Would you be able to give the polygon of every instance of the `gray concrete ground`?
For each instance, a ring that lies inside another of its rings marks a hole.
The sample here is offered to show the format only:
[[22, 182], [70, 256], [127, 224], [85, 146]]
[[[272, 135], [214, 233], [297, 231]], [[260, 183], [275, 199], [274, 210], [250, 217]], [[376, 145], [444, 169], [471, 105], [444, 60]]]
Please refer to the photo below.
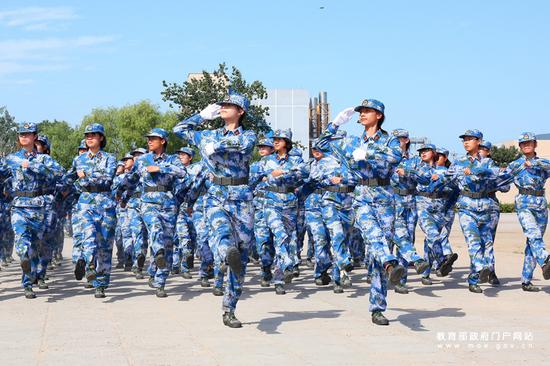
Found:
[[[523, 257], [524, 239], [514, 214], [502, 215], [496, 246], [497, 273], [504, 285], [495, 289], [483, 284], [484, 294], [472, 294], [467, 291], [468, 256], [459, 227], [454, 227], [452, 242], [460, 257], [450, 277], [435, 280], [432, 286], [422, 286], [417, 275], [410, 270], [411, 293], [405, 296], [389, 291], [387, 316], [391, 322], [388, 328], [372, 325], [368, 308], [368, 285], [364, 282], [365, 270], [354, 270], [354, 287], [339, 295], [333, 293], [331, 287], [315, 287], [311, 270], [305, 270], [302, 277], [290, 286], [286, 296], [276, 296], [273, 290], [259, 287], [258, 266], [251, 266], [237, 315], [244, 323], [243, 329], [229, 329], [221, 323], [221, 299], [212, 295], [211, 290], [201, 288], [196, 281], [170, 276], [167, 287], [169, 298], [157, 299], [144, 280], [137, 281], [128, 273], [115, 269], [107, 299], [98, 300], [73, 277], [69, 259], [70, 239], [66, 244], [64, 265], [50, 274], [50, 290], [37, 291], [38, 297], [33, 300], [24, 299], [19, 283], [20, 271], [17, 262], [0, 272], [0, 365], [36, 364], [41, 365], [262, 365], [284, 365], [447, 364], [463, 363], [474, 364], [548, 364], [550, 329], [550, 281], [544, 281], [538, 267], [534, 283], [544, 288], [540, 293], [524, 293], [519, 285]], [[418, 249], [424, 237], [419, 231], [417, 242]]]

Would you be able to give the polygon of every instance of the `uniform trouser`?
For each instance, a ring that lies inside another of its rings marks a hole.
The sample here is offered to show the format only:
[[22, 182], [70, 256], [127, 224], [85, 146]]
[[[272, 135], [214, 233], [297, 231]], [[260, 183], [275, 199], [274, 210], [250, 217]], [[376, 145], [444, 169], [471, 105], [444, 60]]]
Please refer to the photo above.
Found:
[[485, 248], [485, 252], [484, 255], [488, 263], [489, 270], [490, 269], [493, 273], [495, 270], [495, 265], [494, 246], [494, 242], [496, 239], [496, 234], [499, 220], [500, 216], [500, 211], [498, 208], [495, 212], [496, 219], [492, 220], [490, 224], [492, 227], [493, 245], [491, 245]]
[[[396, 255], [400, 264], [404, 266], [407, 269], [410, 262], [415, 262], [422, 258], [417, 253], [414, 246], [415, 238], [415, 231], [418, 218], [415, 204], [403, 205], [397, 204], [395, 210], [396, 214], [394, 227], [394, 238], [393, 242], [396, 247]], [[400, 283], [404, 285], [407, 283], [407, 270], [405, 270]]]
[[190, 256], [192, 256], [195, 250], [196, 234], [191, 218], [185, 208], [180, 208], [176, 222], [176, 227], [177, 245], [174, 249], [173, 268], [180, 267], [182, 271], [187, 272], [191, 270], [187, 265], [186, 259]]
[[37, 273], [38, 279], [44, 279], [46, 276], [47, 268], [52, 259], [54, 250], [55, 249], [56, 239], [57, 215], [51, 204], [46, 204], [44, 212], [44, 234], [42, 239], [39, 244], [39, 262], [40, 264]]
[[57, 255], [62, 253], [64, 245], [64, 231], [65, 221], [66, 219], [61, 212], [57, 212], [57, 222], [55, 230], [54, 239], [54, 254]]
[[361, 232], [355, 225], [352, 229], [350, 249], [351, 254], [353, 259], [357, 261], [366, 261], [365, 250], [365, 244], [362, 237]]
[[2, 260], [8, 258], [11, 254], [10, 246], [13, 241], [13, 232], [10, 220], [10, 214], [7, 207], [0, 202], [0, 259]]
[[117, 217], [117, 221], [115, 229], [115, 237], [114, 242], [116, 249], [116, 257], [118, 262], [120, 263], [124, 263], [125, 261], [124, 249], [123, 244], [122, 226], [124, 223], [122, 217]]
[[128, 249], [133, 252], [134, 266], [137, 267], [137, 258], [140, 254], [144, 256], [148, 255], [147, 254], [148, 242], [147, 234], [148, 236], [147, 230], [143, 221], [141, 214], [141, 210], [140, 206], [132, 206], [127, 208], [127, 215], [129, 223], [129, 233], [130, 237], [128, 240], [128, 244], [131, 249]]
[[543, 238], [546, 230], [548, 219], [548, 211], [546, 207], [538, 209], [530, 208], [516, 208], [518, 218], [524, 233], [527, 238], [526, 241], [525, 254], [522, 275], [522, 283], [528, 283], [532, 280], [534, 269], [536, 268], [537, 262], [541, 267], [548, 257], [549, 253], [547, 252]]
[[328, 231], [323, 221], [323, 217], [320, 206], [306, 210], [306, 222], [314, 242], [315, 254], [315, 260], [314, 277], [318, 278], [332, 266], [332, 260], [329, 235]]
[[271, 280], [272, 276], [271, 267], [272, 267], [275, 255], [275, 248], [273, 242], [273, 237], [266, 222], [264, 209], [263, 208], [263, 201], [255, 205], [254, 216], [254, 229], [255, 245], [261, 264], [261, 276], [266, 280]]
[[343, 208], [334, 203], [324, 201], [321, 209], [323, 221], [328, 230], [332, 250], [333, 260], [333, 278], [336, 284], [340, 284], [340, 273], [347, 265], [351, 264], [351, 256], [348, 244], [350, 241], [351, 233], [351, 229], [353, 225], [354, 215], [352, 208]]
[[297, 210], [296, 223], [296, 237], [297, 255], [298, 259], [301, 259], [301, 253], [303, 249], [306, 230], [305, 219], [305, 208], [299, 205]]
[[105, 205], [81, 203], [79, 202], [75, 207], [79, 214], [77, 218], [82, 221], [82, 238], [82, 255], [86, 263], [86, 267], [90, 269], [94, 268], [97, 274], [96, 279], [92, 282], [93, 288], [102, 287], [109, 287], [110, 279], [115, 228], [116, 226], [116, 208], [114, 203]]
[[[199, 278], [208, 277], [210, 271], [214, 264], [214, 257], [208, 241], [209, 235], [209, 230], [208, 223], [204, 214], [204, 207], [200, 206], [196, 206], [194, 209], [191, 217], [193, 226], [196, 234], [196, 247], [200, 254], [201, 262], [199, 270]], [[223, 276], [222, 279], [222, 283], [220, 287], [223, 285]]]
[[453, 253], [452, 247], [449, 238], [451, 232], [455, 217], [455, 211], [454, 206], [446, 208], [444, 218], [445, 223], [443, 228], [441, 232], [441, 236], [440, 240], [442, 249], [443, 251], [443, 255], [447, 256]]
[[73, 236], [72, 261], [74, 265], [79, 259], [83, 259], [83, 248], [84, 226], [84, 221], [80, 218], [84, 213], [77, 210], [77, 205], [75, 205], [72, 210], [71, 219], [71, 224]]
[[45, 228], [43, 223], [45, 213], [43, 208], [34, 208], [12, 207], [11, 212], [11, 222], [14, 235], [14, 240], [16, 252], [21, 259], [26, 256], [29, 258], [31, 265], [31, 270], [30, 274], [23, 273], [22, 278], [22, 287], [32, 287], [33, 282], [37, 277], [37, 273], [39, 262], [39, 246], [44, 234]]
[[442, 237], [441, 233], [444, 229], [445, 225], [443, 206], [436, 201], [440, 199], [420, 198], [417, 202], [418, 217], [420, 226], [425, 235], [424, 246], [424, 259], [429, 262], [429, 267], [422, 273], [422, 277], [426, 278], [430, 275], [432, 268], [439, 268], [445, 259], [443, 253], [441, 242]]
[[484, 268], [490, 266], [485, 255], [493, 245], [493, 234], [494, 222], [498, 220], [498, 212], [494, 210], [476, 211], [460, 208], [458, 212], [460, 224], [468, 247], [468, 251], [470, 258], [470, 274], [467, 281], [471, 285], [476, 285], [479, 281], [479, 272]]
[[370, 302], [369, 311], [373, 312], [378, 311], [385, 311], [387, 305], [386, 301], [387, 291], [387, 276], [383, 265], [388, 262], [397, 263], [397, 258], [391, 253], [389, 244], [393, 238], [394, 226], [394, 201], [382, 202], [374, 202], [367, 204], [356, 204], [355, 224], [361, 231], [366, 246], [365, 251], [368, 255], [372, 264], [370, 296], [369, 299]]
[[168, 277], [172, 265], [173, 255], [173, 242], [175, 229], [177, 210], [175, 203], [156, 203], [142, 202], [140, 208], [142, 219], [145, 225], [148, 235], [148, 242], [151, 247], [153, 257], [155, 257], [160, 250], [164, 250], [164, 257], [166, 264], [166, 268], [159, 268], [152, 259], [148, 271], [150, 276], [154, 278], [154, 286], [158, 288], [164, 286]]
[[275, 256], [273, 262], [273, 280], [274, 284], [284, 284], [284, 271], [292, 269], [297, 263], [296, 228], [296, 220], [297, 210], [296, 206], [280, 206], [267, 199], [264, 206], [264, 212], [266, 223], [273, 236], [273, 240]]
[[234, 311], [242, 292], [242, 285], [244, 281], [248, 259], [248, 249], [253, 241], [254, 229], [254, 221], [252, 201], [228, 200], [222, 201], [207, 195], [205, 204], [206, 214], [211, 233], [209, 238], [214, 255], [215, 266], [220, 277], [220, 273], [221, 264], [225, 262], [228, 249], [235, 246], [240, 252], [242, 268], [241, 273], [234, 273], [227, 265], [228, 277], [224, 293], [222, 309], [225, 311]]

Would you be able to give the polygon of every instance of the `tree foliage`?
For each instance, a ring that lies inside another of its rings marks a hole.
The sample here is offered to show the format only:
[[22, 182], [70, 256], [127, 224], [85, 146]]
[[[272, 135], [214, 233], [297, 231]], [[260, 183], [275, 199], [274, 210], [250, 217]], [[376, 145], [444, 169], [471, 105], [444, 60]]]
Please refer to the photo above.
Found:
[[17, 125], [14, 118], [10, 115], [6, 107], [0, 107], [0, 157], [4, 156], [12, 152], [16, 149], [17, 137]]
[[[212, 72], [202, 71], [202, 77], [195, 78], [185, 81], [181, 84], [175, 83], [162, 82], [164, 89], [161, 93], [163, 100], [169, 103], [170, 107], [175, 107], [179, 108], [178, 116], [181, 118], [187, 118], [199, 112], [209, 104], [221, 101], [227, 97], [229, 87], [245, 96], [251, 101], [263, 99], [267, 98], [267, 91], [261, 82], [256, 80], [250, 83], [244, 79], [241, 72], [235, 67], [231, 67], [231, 73], [223, 62], [218, 68]], [[269, 126], [264, 118], [268, 113], [268, 108], [255, 103], [250, 106], [247, 116], [243, 122], [243, 128], [254, 130], [260, 134], [269, 130]], [[223, 121], [219, 118], [201, 126], [201, 128], [208, 129], [223, 127]]]
[[511, 162], [519, 158], [521, 154], [519, 150], [514, 146], [507, 147], [505, 146], [499, 147], [494, 145], [491, 151], [491, 156], [497, 165], [504, 167], [508, 165]]

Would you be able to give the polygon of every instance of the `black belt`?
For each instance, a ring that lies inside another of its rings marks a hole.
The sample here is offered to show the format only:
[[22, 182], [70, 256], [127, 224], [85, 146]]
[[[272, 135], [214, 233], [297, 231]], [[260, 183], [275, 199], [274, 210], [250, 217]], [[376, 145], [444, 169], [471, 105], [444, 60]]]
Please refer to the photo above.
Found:
[[137, 192], [133, 194], [129, 197], [131, 198], [135, 198], [137, 199], [141, 198], [141, 192]]
[[94, 193], [102, 193], [109, 192], [111, 191], [110, 187], [106, 186], [85, 186], [81, 188], [83, 192]]
[[495, 198], [496, 196], [495, 192], [477, 192], [461, 191], [460, 194], [466, 197], [473, 198], [473, 199], [490, 198]]
[[248, 184], [249, 180], [248, 177], [237, 178], [229, 177], [218, 177], [214, 176], [211, 181], [215, 184], [225, 186], [233, 186], [244, 185]]
[[414, 195], [417, 193], [415, 189], [404, 189], [394, 188], [394, 192], [397, 194], [401, 196], [405, 196]]
[[314, 191], [314, 193], [322, 194], [328, 191], [328, 192], [343, 193], [349, 193], [354, 192], [355, 188], [355, 186], [329, 186], [325, 187], [319, 188]]
[[545, 190], [538, 190], [523, 188], [519, 188], [519, 194], [536, 196], [539, 197], [543, 197], [545, 194]]
[[297, 187], [287, 186], [283, 186], [279, 187], [265, 187], [265, 190], [277, 193], [294, 193], [296, 188]]
[[171, 190], [171, 188], [166, 186], [159, 185], [157, 186], [148, 186], [144, 187], [144, 191], [145, 193], [160, 192], [170, 192]]
[[446, 192], [417, 192], [417, 195], [428, 198], [433, 199], [449, 198], [449, 194]]
[[366, 179], [362, 179], [360, 180], [358, 185], [365, 186], [373, 187], [380, 186], [386, 186], [390, 185], [390, 179], [388, 178], [383, 178], [385, 179], [379, 178], [370, 178]]
[[15, 194], [16, 197], [20, 197], [33, 198], [45, 195], [53, 194], [53, 191], [49, 190], [38, 190], [34, 191], [16, 191]]
[[259, 191], [255, 193], [254, 196], [258, 198], [263, 198], [265, 197], [265, 193], [263, 191]]

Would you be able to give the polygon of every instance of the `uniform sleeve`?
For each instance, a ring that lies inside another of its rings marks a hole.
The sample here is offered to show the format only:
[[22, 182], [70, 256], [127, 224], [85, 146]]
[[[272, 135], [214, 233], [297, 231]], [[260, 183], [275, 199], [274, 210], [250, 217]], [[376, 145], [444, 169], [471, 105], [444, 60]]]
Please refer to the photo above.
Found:
[[177, 123], [173, 130], [176, 135], [181, 138], [196, 146], [200, 146], [201, 136], [201, 131], [196, 130], [198, 126], [204, 122], [204, 119], [198, 113], [188, 118]]
[[247, 133], [244, 133], [237, 136], [229, 136], [218, 141], [213, 142], [214, 153], [219, 153], [230, 152], [239, 153], [245, 155], [252, 153], [256, 140], [256, 135], [247, 130]]

